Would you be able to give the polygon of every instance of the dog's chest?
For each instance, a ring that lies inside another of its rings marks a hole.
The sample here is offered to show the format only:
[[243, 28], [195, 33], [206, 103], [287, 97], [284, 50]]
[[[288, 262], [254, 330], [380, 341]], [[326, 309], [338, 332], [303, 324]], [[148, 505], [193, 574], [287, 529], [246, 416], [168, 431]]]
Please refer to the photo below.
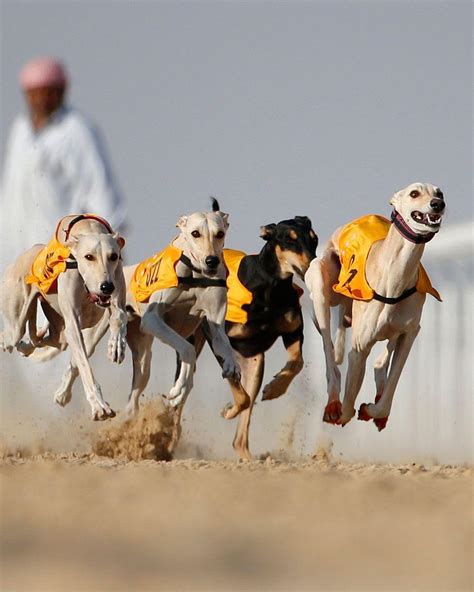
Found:
[[377, 341], [380, 341], [393, 338], [396, 335], [400, 335], [411, 331], [418, 327], [420, 320], [422, 308], [422, 304], [417, 301], [423, 297], [415, 294], [412, 302], [407, 301], [394, 305], [384, 305], [374, 325], [376, 329], [376, 333], [375, 337]]

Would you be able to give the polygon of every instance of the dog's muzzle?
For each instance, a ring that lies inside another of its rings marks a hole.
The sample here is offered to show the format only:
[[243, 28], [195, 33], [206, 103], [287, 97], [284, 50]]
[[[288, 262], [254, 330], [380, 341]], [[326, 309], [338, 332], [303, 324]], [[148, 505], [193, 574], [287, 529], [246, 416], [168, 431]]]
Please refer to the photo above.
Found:
[[[104, 308], [108, 308], [110, 305], [111, 295], [109, 294], [98, 293], [92, 292], [85, 286], [86, 291], [88, 299], [94, 304], [100, 307]], [[114, 286], [112, 290], [113, 293]], [[101, 287], [102, 290], [102, 284]]]
[[441, 224], [442, 216], [441, 214], [435, 212], [431, 213], [424, 213], [415, 210], [411, 214], [411, 218], [419, 224], [422, 224], [428, 227], [432, 230], [438, 230]]

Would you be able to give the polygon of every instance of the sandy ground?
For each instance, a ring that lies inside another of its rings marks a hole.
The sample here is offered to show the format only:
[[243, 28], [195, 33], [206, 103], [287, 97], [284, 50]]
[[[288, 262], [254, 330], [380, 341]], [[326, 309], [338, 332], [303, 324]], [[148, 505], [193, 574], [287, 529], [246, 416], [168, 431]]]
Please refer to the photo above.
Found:
[[304, 462], [288, 463], [272, 459], [250, 462], [187, 460], [164, 462], [150, 460], [132, 461], [88, 455], [43, 455], [26, 458], [6, 455], [0, 464], [2, 549], [1, 591], [26, 591], [271, 590], [473, 590], [472, 468], [411, 465], [378, 465], [333, 463], [323, 453]]

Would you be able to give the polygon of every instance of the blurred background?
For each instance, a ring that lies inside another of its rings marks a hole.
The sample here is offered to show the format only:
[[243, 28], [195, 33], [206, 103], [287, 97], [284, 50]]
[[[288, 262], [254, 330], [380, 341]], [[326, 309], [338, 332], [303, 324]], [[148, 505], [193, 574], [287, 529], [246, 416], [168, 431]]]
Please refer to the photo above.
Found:
[[[210, 195], [217, 196], [231, 223], [226, 245], [250, 252], [259, 251], [258, 226], [296, 215], [309, 215], [322, 245], [335, 227], [367, 212], [389, 215], [388, 200], [393, 192], [416, 180], [432, 182], [444, 189], [448, 210], [440, 235], [426, 247], [424, 262], [444, 302], [427, 301], [420, 334], [399, 385], [387, 430], [379, 435], [374, 426], [354, 421], [343, 430], [320, 424], [326, 397], [322, 343], [308, 316], [305, 347], [306, 368], [283, 399], [256, 405], [250, 444], [255, 453], [268, 451], [297, 456], [311, 453], [322, 444], [340, 458], [472, 462], [473, 237], [471, 92], [472, 74], [471, 3], [467, 2], [116, 2], [28, 2], [3, 0], [1, 7], [1, 129], [0, 158], [3, 163], [8, 128], [24, 104], [17, 80], [20, 67], [35, 55], [53, 55], [64, 61], [70, 76], [69, 101], [95, 120], [105, 134], [113, 165], [128, 204], [127, 262], [139, 261], [165, 246], [175, 234], [179, 215], [208, 208]], [[66, 449], [87, 448], [88, 435], [98, 428], [89, 421], [81, 385], [77, 384], [74, 402], [66, 409], [55, 408], [51, 398], [67, 361], [66, 355], [43, 367], [4, 353], [0, 358], [2, 373], [2, 434], [8, 446], [38, 445]], [[182, 454], [232, 457], [231, 443], [234, 426], [219, 418], [218, 411], [230, 397], [216, 364], [207, 355], [200, 361], [193, 391], [186, 412]], [[130, 377], [130, 359], [120, 368], [109, 367], [102, 350], [95, 355], [94, 366], [109, 403], [120, 409], [126, 402]], [[173, 375], [174, 353], [157, 344], [148, 395], [168, 391]], [[278, 346], [268, 354], [267, 378], [285, 363], [284, 349]], [[358, 401], [369, 402], [374, 396], [370, 366]]]

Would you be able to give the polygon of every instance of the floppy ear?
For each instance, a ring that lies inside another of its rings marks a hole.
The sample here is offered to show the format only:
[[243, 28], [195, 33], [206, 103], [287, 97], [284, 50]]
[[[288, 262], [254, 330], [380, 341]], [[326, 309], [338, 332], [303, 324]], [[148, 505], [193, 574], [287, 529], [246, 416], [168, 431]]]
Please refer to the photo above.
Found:
[[72, 249], [76, 246], [79, 241], [80, 236], [83, 236], [81, 235], [71, 235], [67, 241], [65, 242], [65, 246], [71, 249]]
[[276, 225], [277, 224], [274, 223], [263, 226], [260, 227], [260, 232], [259, 236], [265, 240], [269, 240], [275, 236]]
[[393, 195], [390, 199], [389, 203], [396, 209], [400, 205], [400, 201], [402, 196], [403, 190], [400, 190], [393, 194]]
[[186, 225], [188, 217], [186, 216], [181, 216], [178, 220], [176, 224], [176, 227], [180, 228], [183, 231], [186, 226]]
[[116, 239], [118, 244], [121, 250], [124, 247], [126, 242], [124, 238], [122, 237], [121, 237], [117, 232], [113, 234], [113, 238]]

